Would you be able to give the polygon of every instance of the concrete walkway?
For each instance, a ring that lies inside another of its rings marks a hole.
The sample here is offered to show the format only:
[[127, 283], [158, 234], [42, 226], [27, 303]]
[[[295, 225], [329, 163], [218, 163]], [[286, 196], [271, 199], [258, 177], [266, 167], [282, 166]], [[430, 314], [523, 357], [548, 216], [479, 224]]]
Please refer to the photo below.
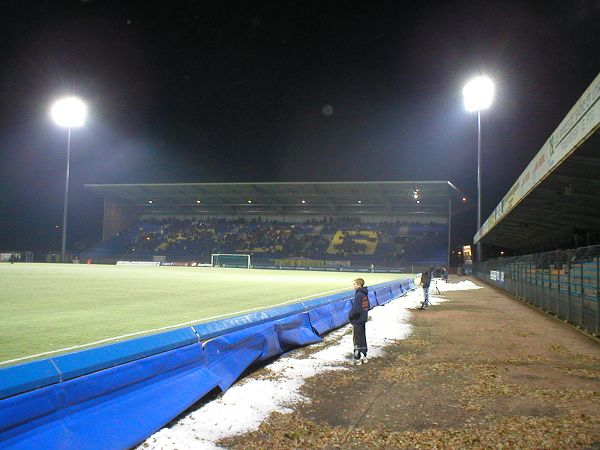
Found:
[[385, 356], [343, 372], [329, 372], [309, 379], [302, 393], [312, 400], [296, 406], [291, 414], [274, 413], [257, 431], [221, 443], [230, 448], [493, 448], [600, 448], [600, 344], [568, 326], [476, 280], [470, 279], [484, 289], [443, 293], [449, 301], [436, 306], [437, 310], [414, 311], [412, 315], [413, 333], [409, 339], [398, 341], [387, 347]]

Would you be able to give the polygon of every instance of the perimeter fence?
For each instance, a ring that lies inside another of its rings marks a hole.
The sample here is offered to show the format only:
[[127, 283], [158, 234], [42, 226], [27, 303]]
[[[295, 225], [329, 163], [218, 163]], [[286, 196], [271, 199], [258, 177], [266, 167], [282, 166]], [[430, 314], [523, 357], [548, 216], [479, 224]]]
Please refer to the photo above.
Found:
[[509, 293], [586, 330], [596, 336], [600, 335], [599, 300], [600, 274], [600, 245], [568, 250], [562, 250], [487, 261], [479, 263], [474, 267], [474, 273], [477, 277], [490, 283]]

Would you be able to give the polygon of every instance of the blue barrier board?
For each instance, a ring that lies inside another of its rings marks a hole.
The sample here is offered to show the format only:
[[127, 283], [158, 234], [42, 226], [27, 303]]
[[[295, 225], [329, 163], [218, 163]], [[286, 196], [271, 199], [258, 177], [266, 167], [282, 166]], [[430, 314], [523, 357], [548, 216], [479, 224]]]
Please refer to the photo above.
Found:
[[[11, 367], [0, 370], [0, 448], [131, 448], [159, 429], [213, 389], [226, 390], [252, 365], [278, 356], [291, 349], [321, 341], [323, 334], [347, 324], [354, 291], [346, 291], [308, 301], [153, 335]], [[369, 301], [371, 306], [384, 304], [416, 287], [412, 279], [370, 286]]]

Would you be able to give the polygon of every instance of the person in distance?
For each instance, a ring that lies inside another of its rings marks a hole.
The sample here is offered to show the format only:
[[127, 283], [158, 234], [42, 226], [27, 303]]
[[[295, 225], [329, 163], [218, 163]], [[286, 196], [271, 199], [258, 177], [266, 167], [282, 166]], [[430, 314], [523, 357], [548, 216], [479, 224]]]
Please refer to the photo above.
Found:
[[426, 270], [422, 272], [421, 277], [421, 284], [423, 288], [424, 299], [419, 309], [426, 309], [429, 304], [429, 289], [432, 275], [433, 267], [431, 267], [430, 270]]

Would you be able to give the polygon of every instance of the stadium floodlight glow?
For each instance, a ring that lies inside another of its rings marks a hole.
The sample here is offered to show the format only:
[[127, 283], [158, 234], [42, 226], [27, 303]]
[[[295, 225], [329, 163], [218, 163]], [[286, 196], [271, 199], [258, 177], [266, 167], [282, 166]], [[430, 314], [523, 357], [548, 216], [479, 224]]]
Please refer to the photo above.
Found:
[[63, 214], [62, 245], [61, 243], [61, 262], [65, 262], [66, 251], [67, 225], [68, 196], [70, 169], [70, 154], [71, 128], [84, 126], [87, 114], [87, 108], [84, 102], [80, 99], [76, 97], [66, 97], [54, 102], [50, 110], [50, 114], [55, 123], [61, 127], [67, 128], [67, 147], [66, 170], [65, 188]]
[[475, 78], [474, 78], [467, 83], [463, 89], [463, 92], [465, 109], [470, 112], [479, 111], [489, 108], [491, 106], [494, 96], [495, 89], [494, 84], [490, 78], [486, 76], [480, 76]]
[[51, 115], [55, 123], [61, 127], [70, 128], [74, 128], [84, 126], [87, 114], [87, 108], [84, 102], [80, 99], [76, 97], [66, 97], [55, 102], [51, 109]]
[[[465, 109], [470, 112], [477, 111], [478, 121], [478, 140], [477, 163], [477, 231], [481, 230], [481, 111], [490, 107], [494, 98], [495, 89], [493, 81], [488, 76], [478, 76], [469, 81], [463, 88], [463, 92]], [[481, 262], [481, 242], [479, 241], [476, 247], [476, 261]]]

